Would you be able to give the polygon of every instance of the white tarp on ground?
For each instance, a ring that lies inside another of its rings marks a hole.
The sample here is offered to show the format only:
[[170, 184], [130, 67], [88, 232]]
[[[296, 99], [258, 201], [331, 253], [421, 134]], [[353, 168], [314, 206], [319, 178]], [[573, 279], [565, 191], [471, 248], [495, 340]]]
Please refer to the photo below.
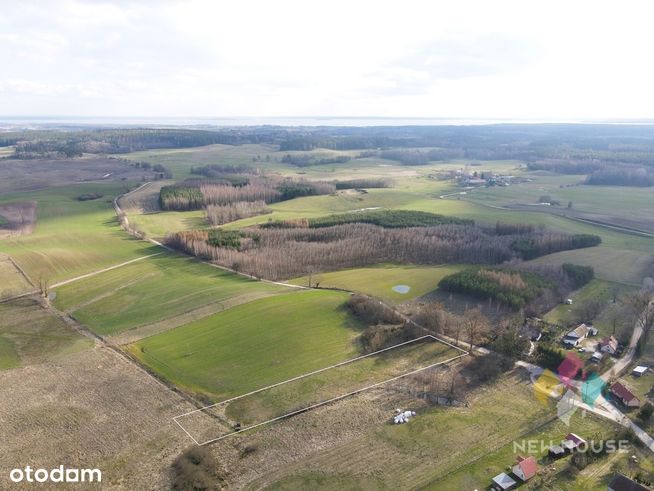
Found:
[[401, 424], [409, 422], [410, 418], [416, 415], [416, 413], [412, 411], [404, 411], [397, 409], [398, 414], [394, 417], [394, 423], [397, 424]]

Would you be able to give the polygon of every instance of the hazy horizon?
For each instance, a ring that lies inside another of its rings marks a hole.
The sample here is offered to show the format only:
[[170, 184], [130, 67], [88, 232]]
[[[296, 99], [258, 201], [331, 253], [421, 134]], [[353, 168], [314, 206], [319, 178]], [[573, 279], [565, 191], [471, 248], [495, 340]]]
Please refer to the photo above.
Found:
[[300, 117], [446, 119], [573, 121], [654, 119], [654, 101], [650, 97], [654, 68], [646, 62], [654, 36], [649, 24], [654, 8], [648, 1], [630, 2], [630, 8], [617, 9], [609, 2], [550, 2], [539, 5], [512, 0], [438, 3], [411, 0], [399, 7], [391, 2], [335, 2], [311, 5], [291, 0], [223, 5], [208, 1], [95, 1], [57, 0], [50, 2], [4, 2], [0, 23], [0, 53], [7, 68], [0, 76], [0, 108], [6, 115], [35, 115], [42, 118], [64, 117], [141, 118], [296, 118]]

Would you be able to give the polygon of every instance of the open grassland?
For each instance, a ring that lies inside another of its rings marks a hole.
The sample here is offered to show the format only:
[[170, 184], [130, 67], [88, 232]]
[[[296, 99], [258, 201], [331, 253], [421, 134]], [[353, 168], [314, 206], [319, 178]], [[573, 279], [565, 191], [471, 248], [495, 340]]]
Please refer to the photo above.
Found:
[[0, 254], [0, 299], [12, 297], [34, 289], [24, 276], [9, 259], [6, 255]]
[[[108, 183], [81, 184], [25, 193], [6, 194], [0, 197], [0, 203], [34, 200], [38, 202], [36, 228], [32, 234], [0, 240], [0, 251], [9, 255], [23, 268], [34, 281], [41, 279], [53, 283], [159, 251], [148, 243], [132, 238], [119, 227], [112, 205], [112, 197], [126, 191], [125, 183]], [[76, 197], [87, 193], [98, 193], [104, 196], [99, 199], [79, 202]]]
[[[542, 196], [550, 196], [552, 201], [557, 201], [561, 204], [553, 207], [550, 211], [561, 211], [578, 216], [654, 232], [654, 188], [642, 187], [633, 187], [582, 185], [585, 176], [547, 175], [543, 176], [536, 173], [524, 173], [526, 177], [533, 178], [532, 182], [506, 187], [482, 188], [469, 193], [469, 198], [476, 202], [498, 206], [535, 205]], [[572, 203], [572, 208], [568, 209], [568, 203]]]
[[646, 273], [651, 267], [654, 256], [650, 253], [625, 249], [618, 249], [601, 245], [597, 247], [555, 253], [535, 259], [529, 262], [533, 264], [558, 265], [568, 263], [593, 267], [597, 278], [610, 282], [614, 282], [636, 287], [640, 286]]
[[[133, 364], [112, 350], [96, 347], [40, 364], [0, 371], [0, 427], [2, 434], [2, 451], [0, 455], [0, 489], [24, 489], [9, 480], [9, 473], [14, 468], [27, 465], [37, 468], [55, 469], [62, 465], [67, 467], [98, 468], [102, 470], [102, 486], [88, 485], [89, 489], [143, 490], [148, 489], [171, 489], [170, 466], [177, 455], [187, 448], [189, 442], [170, 419], [177, 414], [192, 409], [191, 405]], [[41, 489], [80, 489], [76, 486], [44, 484]]]
[[[246, 144], [237, 146], [217, 144], [199, 147], [179, 149], [165, 149], [149, 150], [116, 155], [119, 157], [134, 161], [148, 162], [153, 165], [160, 164], [171, 170], [175, 179], [181, 179], [193, 176], [190, 172], [192, 167], [198, 167], [218, 163], [230, 165], [246, 164], [255, 167], [276, 168], [278, 164], [273, 161], [265, 162], [266, 155], [270, 155], [273, 160], [273, 155], [278, 149], [277, 145]], [[253, 162], [253, 158], [261, 157], [264, 162]], [[280, 159], [284, 154], [276, 154], [276, 158]]]
[[[532, 438], [559, 441], [571, 430], [588, 439], [611, 430], [611, 424], [578, 413], [573, 416], [569, 427], [557, 419], [554, 405], [543, 406], [534, 398], [532, 386], [522, 371], [514, 371], [488, 386], [476, 389], [468, 399], [469, 407], [424, 407], [412, 421], [405, 425], [392, 425], [393, 402], [388, 394], [381, 399], [371, 399], [363, 395], [292, 419], [264, 432], [240, 435], [242, 446], [253, 443], [263, 449], [236, 466], [245, 468], [243, 477], [248, 489], [486, 489], [492, 477], [514, 464], [519, 452], [514, 452], [513, 442]], [[265, 464], [267, 452], [274, 452], [281, 464]], [[252, 472], [249, 468], [258, 465], [270, 469], [264, 474]], [[274, 443], [273, 438], [284, 441], [283, 445]], [[215, 448], [223, 454], [224, 444]], [[346, 420], [348, 424], [337, 424]]]
[[216, 400], [232, 397], [314, 370], [352, 358], [356, 353], [355, 339], [359, 325], [343, 306], [349, 295], [344, 293], [329, 291], [300, 291], [247, 303], [181, 327], [147, 338], [128, 346], [128, 351], [137, 357], [146, 365], [181, 387]]
[[87, 349], [93, 345], [92, 341], [71, 330], [64, 322], [40, 306], [37, 301], [31, 298], [22, 298], [0, 304], [0, 370], [38, 363], [59, 358], [66, 355]]
[[123, 161], [95, 155], [88, 155], [80, 158], [60, 159], [56, 158], [50, 159], [0, 159], [0, 195], [22, 191], [31, 191], [40, 190], [83, 183], [99, 182], [120, 184], [120, 181], [130, 181], [135, 182], [151, 179], [154, 174], [130, 165]]
[[159, 193], [161, 188], [174, 182], [169, 180], [162, 180], [148, 183], [120, 199], [119, 205], [128, 216], [131, 227], [143, 233], [148, 237], [160, 239], [173, 232], [203, 228], [208, 226], [205, 210], [181, 211], [161, 211], [159, 204]]
[[99, 335], [114, 335], [130, 329], [170, 319], [170, 327], [164, 322], [159, 325], [157, 331], [175, 326], [176, 317], [203, 308], [206, 316], [236, 304], [254, 298], [285, 291], [285, 287], [253, 280], [216, 268], [192, 258], [172, 253], [165, 253], [56, 288], [55, 306], [68, 312]]
[[[363, 293], [377, 297], [394, 304], [410, 300], [421, 296], [437, 288], [441, 279], [462, 269], [460, 265], [425, 266], [401, 265], [386, 264], [372, 267], [350, 269], [341, 271], [317, 274], [294, 279], [289, 283], [307, 286], [310, 278], [313, 286], [319, 285], [324, 288], [338, 288]], [[392, 290], [397, 286], [409, 286], [408, 292], [404, 293]]]
[[148, 237], [158, 239], [164, 238], [167, 234], [180, 231], [201, 229], [209, 226], [205, 210], [196, 210], [192, 211], [163, 211], [151, 213], [133, 214], [129, 214], [130, 225], [137, 230], [144, 233]]
[[222, 421], [239, 422], [245, 427], [260, 424], [346, 395], [406, 374], [419, 369], [435, 370], [434, 365], [465, 356], [466, 354], [433, 338], [424, 338], [361, 358], [275, 386], [179, 418], [178, 422], [200, 442], [205, 442], [227, 435], [233, 431], [219, 427], [216, 423], [217, 419]]

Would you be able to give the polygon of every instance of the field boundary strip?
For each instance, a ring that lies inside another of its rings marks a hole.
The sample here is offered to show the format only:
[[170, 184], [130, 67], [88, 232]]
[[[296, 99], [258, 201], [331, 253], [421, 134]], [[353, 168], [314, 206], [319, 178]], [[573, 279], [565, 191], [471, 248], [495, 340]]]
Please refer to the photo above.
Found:
[[[215, 442], [242, 432], [250, 430], [326, 405], [403, 378], [437, 366], [446, 364], [468, 355], [469, 352], [434, 335], [430, 334], [357, 357], [326, 367], [310, 372], [228, 399], [187, 412], [171, 418], [196, 445], [202, 446]], [[179, 421], [179, 419], [222, 405], [277, 387], [333, 369], [404, 346], [426, 340], [426, 338], [446, 345], [458, 351], [458, 355], [390, 378], [308, 406], [282, 415], [241, 429], [200, 443], [190, 433]]]

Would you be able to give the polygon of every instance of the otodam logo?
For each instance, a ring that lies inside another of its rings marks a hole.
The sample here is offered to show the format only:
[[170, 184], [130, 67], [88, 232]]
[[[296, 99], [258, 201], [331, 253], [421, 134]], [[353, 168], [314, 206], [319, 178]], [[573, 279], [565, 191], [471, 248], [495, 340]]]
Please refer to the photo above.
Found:
[[[606, 383], [597, 373], [593, 372], [589, 374], [583, 370], [585, 362], [574, 352], [568, 352], [565, 359], [558, 367], [556, 373], [546, 368], [534, 383], [534, 391], [537, 399], [546, 406], [550, 397], [560, 398], [557, 404], [557, 417], [569, 426], [570, 420], [574, 413], [584, 404], [593, 408], [597, 400], [601, 395]], [[575, 378], [581, 370], [582, 374], [580, 379]]]
[[16, 468], [11, 471], [9, 476], [12, 482], [17, 483], [26, 482], [35, 483], [43, 483], [47, 482], [58, 483], [98, 483], [102, 482], [102, 472], [98, 469], [65, 468], [62, 464], [59, 467], [48, 470], [42, 468], [34, 469], [29, 466], [22, 468]]

